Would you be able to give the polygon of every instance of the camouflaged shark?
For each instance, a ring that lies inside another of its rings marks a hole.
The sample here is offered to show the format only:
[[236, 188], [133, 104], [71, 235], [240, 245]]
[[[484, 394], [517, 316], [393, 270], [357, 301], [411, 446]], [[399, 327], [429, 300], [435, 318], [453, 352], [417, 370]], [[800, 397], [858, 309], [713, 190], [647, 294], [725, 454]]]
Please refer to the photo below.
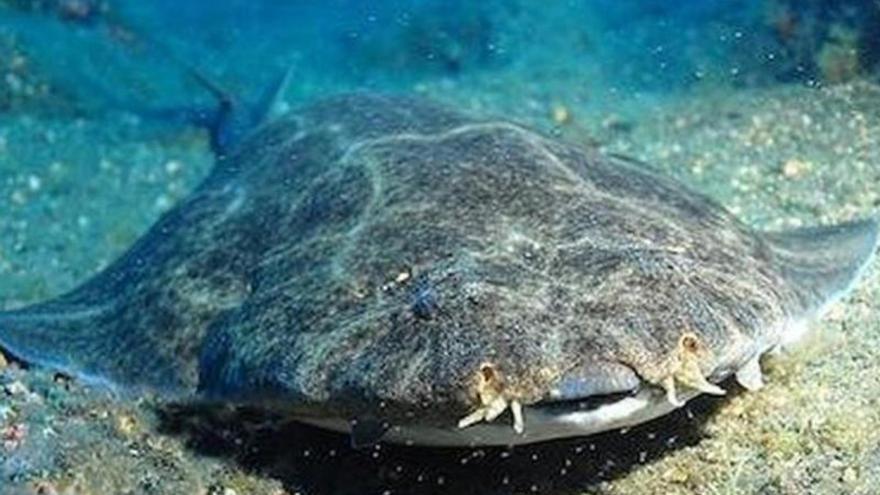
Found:
[[[850, 290], [877, 248], [878, 224], [872, 219], [779, 232], [755, 232], [714, 201], [636, 161], [563, 142], [507, 120], [477, 117], [417, 98], [356, 93], [322, 100], [240, 133], [214, 128], [217, 166], [199, 187], [165, 215], [113, 264], [71, 292], [49, 301], [0, 314], [0, 347], [21, 360], [121, 390], [154, 392], [168, 400], [248, 405], [279, 410], [305, 423], [352, 433], [359, 442], [386, 441], [420, 445], [507, 445], [589, 434], [644, 422], [672, 411], [700, 393], [724, 394], [720, 384], [731, 376], [750, 391], [762, 386], [761, 356], [785, 348], [803, 335], [806, 323]], [[228, 123], [232, 104], [220, 109]]]

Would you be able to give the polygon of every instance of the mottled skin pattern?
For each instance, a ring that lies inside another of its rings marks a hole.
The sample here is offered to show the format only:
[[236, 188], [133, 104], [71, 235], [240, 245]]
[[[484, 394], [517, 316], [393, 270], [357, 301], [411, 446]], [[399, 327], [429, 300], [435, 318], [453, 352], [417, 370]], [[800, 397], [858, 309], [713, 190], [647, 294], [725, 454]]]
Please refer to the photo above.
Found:
[[421, 100], [382, 96], [354, 95], [325, 100], [263, 127], [242, 143], [191, 196], [162, 218], [123, 258], [79, 289], [57, 300], [0, 317], [0, 343], [22, 358], [126, 387], [145, 386], [176, 396], [275, 404], [300, 414], [352, 418], [370, 416], [401, 423], [420, 422], [448, 426], [475, 408], [474, 378], [488, 362], [503, 380], [505, 395], [528, 405], [544, 399], [565, 377], [595, 377], [592, 394], [631, 390], [633, 372], [645, 386], [656, 385], [674, 369], [674, 351], [685, 331], [695, 335], [707, 350], [700, 367], [715, 383], [778, 343], [784, 322], [806, 315], [854, 277], [853, 251], [869, 249], [859, 225], [841, 227], [830, 251], [813, 257], [816, 235], [758, 235], [711, 201], [640, 164], [562, 143], [507, 121], [474, 119]]

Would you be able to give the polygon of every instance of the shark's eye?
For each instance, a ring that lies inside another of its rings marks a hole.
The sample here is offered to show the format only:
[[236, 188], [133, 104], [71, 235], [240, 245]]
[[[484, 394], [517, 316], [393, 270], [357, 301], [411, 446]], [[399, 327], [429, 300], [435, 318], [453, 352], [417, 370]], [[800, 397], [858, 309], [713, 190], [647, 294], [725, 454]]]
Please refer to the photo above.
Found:
[[416, 317], [425, 320], [431, 320], [435, 315], [439, 307], [437, 295], [436, 291], [428, 281], [423, 281], [418, 284], [412, 297], [411, 310]]

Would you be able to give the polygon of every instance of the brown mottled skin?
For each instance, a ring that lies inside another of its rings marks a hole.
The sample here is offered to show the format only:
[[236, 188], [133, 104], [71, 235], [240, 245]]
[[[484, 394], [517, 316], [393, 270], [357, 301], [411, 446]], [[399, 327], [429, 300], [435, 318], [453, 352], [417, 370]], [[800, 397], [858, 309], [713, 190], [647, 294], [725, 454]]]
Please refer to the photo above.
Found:
[[671, 355], [684, 332], [692, 332], [709, 351], [701, 369], [716, 383], [779, 340], [779, 326], [814, 310], [833, 293], [844, 290], [872, 246], [874, 224], [856, 223], [821, 230], [768, 235], [755, 233], [709, 199], [633, 161], [566, 144], [509, 122], [473, 118], [418, 99], [371, 95], [353, 95], [324, 100], [262, 127], [242, 142], [188, 198], [158, 221], [120, 260], [75, 291], [52, 301], [0, 316], [0, 345], [23, 359], [120, 386], [153, 388], [171, 396], [278, 405], [300, 414], [352, 418], [369, 415], [396, 422], [449, 424], [475, 408], [474, 376], [488, 362], [501, 375], [507, 395], [527, 405], [539, 402], [564, 378], [585, 378], [596, 394], [632, 389], [633, 375], [645, 386], [656, 385], [669, 371]]

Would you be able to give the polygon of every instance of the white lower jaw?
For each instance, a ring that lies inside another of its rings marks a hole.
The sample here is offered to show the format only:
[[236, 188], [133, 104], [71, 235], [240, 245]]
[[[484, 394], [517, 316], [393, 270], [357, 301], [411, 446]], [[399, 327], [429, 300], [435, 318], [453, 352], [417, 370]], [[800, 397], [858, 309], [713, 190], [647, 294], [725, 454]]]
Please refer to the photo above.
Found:
[[[637, 394], [590, 410], [550, 413], [540, 408], [524, 407], [525, 430], [521, 435], [516, 433], [505, 415], [490, 423], [480, 423], [459, 430], [452, 421], [449, 428], [413, 425], [403, 426], [392, 426], [381, 440], [397, 444], [451, 447], [502, 446], [532, 443], [562, 438], [584, 436], [643, 423], [668, 413], [677, 408], [666, 400], [665, 395], [653, 389], [644, 389]], [[299, 421], [323, 428], [350, 434], [350, 422], [340, 419], [330, 418], [300, 417]], [[680, 399], [687, 401], [696, 396], [697, 392], [683, 391], [679, 393]]]

